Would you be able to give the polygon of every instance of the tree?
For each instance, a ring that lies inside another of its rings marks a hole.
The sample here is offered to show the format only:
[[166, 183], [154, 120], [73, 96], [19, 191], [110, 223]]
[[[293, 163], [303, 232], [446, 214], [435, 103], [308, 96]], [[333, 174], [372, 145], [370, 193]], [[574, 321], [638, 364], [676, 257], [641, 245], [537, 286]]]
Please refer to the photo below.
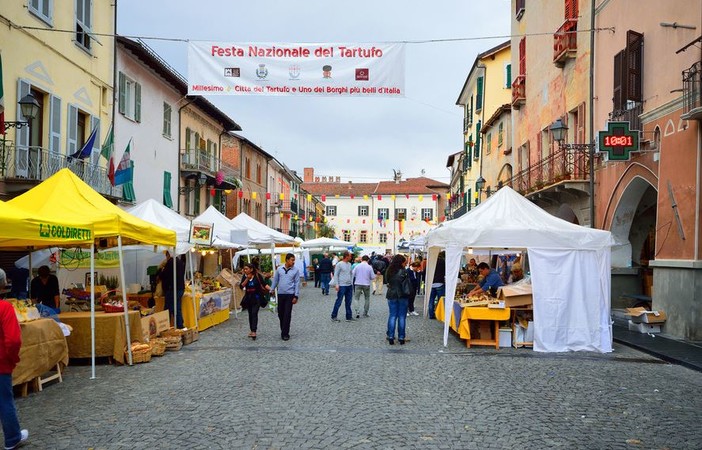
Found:
[[320, 224], [319, 227], [318, 237], [322, 237], [335, 238], [335, 229], [333, 225], [324, 224]]

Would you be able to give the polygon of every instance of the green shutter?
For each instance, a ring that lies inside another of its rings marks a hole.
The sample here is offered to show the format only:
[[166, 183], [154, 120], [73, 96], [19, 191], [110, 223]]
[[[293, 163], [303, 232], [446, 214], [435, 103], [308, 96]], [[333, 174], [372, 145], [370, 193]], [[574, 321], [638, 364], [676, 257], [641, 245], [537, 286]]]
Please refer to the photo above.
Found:
[[137, 122], [141, 122], [141, 86], [140, 84], [135, 82], [135, 109], [134, 113], [135, 121]]
[[119, 113], [124, 115], [126, 108], [125, 109], [126, 101], [126, 78], [123, 72], [119, 72], [118, 79], [119, 77], [119, 94], [118, 107]]
[[484, 78], [482, 77], [478, 77], [477, 82], [477, 89], [476, 106], [476, 110], [482, 109], [483, 105], [483, 84]]
[[199, 215], [201, 213], [200, 208], [201, 186], [197, 185], [194, 190], [194, 213], [195, 215]]
[[480, 158], [481, 136], [481, 121], [478, 121], [476, 125], [476, 132], [477, 138], [474, 147], [474, 159], [477, 160]]
[[511, 63], [506, 65], [506, 88], [510, 88], [512, 83], [511, 68]]
[[467, 210], [470, 211], [471, 209], [471, 201], [472, 189], [470, 188], [467, 190], [465, 203], [467, 206]]
[[173, 206], [171, 195], [171, 180], [172, 176], [170, 172], [164, 170], [164, 177], [163, 200], [163, 204], [171, 209]]

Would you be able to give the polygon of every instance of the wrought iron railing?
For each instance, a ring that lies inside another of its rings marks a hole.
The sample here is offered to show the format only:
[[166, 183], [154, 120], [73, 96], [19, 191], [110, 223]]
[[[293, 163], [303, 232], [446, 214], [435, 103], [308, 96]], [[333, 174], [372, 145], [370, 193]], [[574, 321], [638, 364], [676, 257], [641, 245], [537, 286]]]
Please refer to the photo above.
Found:
[[684, 101], [683, 114], [689, 114], [695, 112], [702, 115], [702, 61], [698, 61], [688, 69], [682, 72], [683, 78], [683, 93]]
[[567, 58], [572, 54], [577, 51], [577, 19], [566, 19], [554, 35], [553, 54], [553, 62], [561, 67]]
[[460, 217], [465, 214], [468, 210], [468, 204], [464, 204], [452, 212], [452, 218], [455, 219]]
[[119, 198], [122, 198], [122, 186], [112, 186], [107, 174], [107, 169], [99, 166], [87, 159], [82, 160], [68, 157], [66, 155], [54, 153], [45, 148], [33, 146], [16, 146], [10, 141], [0, 140], [0, 179], [25, 181], [38, 183], [48, 178], [64, 168], [68, 168], [95, 190], [101, 194]]
[[629, 102], [627, 109], [613, 111], [609, 113], [610, 121], [620, 121], [629, 122], [631, 130], [636, 130], [643, 131], [640, 116], [643, 112], [643, 103], [639, 102]]
[[562, 181], [584, 181], [589, 180], [589, 161], [590, 155], [588, 150], [578, 150], [559, 148], [557, 151], [527, 168], [519, 172], [509, 179], [506, 183], [518, 192], [524, 195], [544, 188]]
[[202, 150], [194, 149], [181, 150], [181, 160], [180, 164], [181, 170], [190, 170], [203, 172], [215, 177], [218, 172], [222, 172], [223, 178], [226, 181], [237, 186], [241, 186], [239, 182], [240, 172], [217, 157]]
[[512, 84], [512, 106], [518, 109], [520, 105], [524, 104], [526, 99], [525, 86], [526, 75], [518, 75]]

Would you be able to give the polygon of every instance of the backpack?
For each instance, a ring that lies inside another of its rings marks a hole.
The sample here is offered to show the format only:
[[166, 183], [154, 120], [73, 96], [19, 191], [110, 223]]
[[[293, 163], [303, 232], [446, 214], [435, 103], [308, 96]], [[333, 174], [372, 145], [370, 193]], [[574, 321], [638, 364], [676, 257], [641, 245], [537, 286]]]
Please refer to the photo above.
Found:
[[386, 266], [385, 262], [382, 258], [378, 257], [376, 257], [372, 263], [373, 270], [382, 274], [383, 274], [386, 268]]

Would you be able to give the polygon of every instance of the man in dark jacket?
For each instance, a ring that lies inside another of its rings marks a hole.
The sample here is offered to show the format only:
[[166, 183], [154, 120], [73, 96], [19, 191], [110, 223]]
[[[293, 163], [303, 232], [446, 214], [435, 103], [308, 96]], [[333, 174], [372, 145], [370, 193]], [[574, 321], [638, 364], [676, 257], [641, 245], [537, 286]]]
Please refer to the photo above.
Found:
[[322, 291], [323, 295], [329, 295], [329, 284], [331, 279], [331, 275], [333, 271], [333, 266], [332, 261], [328, 253], [324, 253], [324, 257], [320, 260], [319, 265], [319, 273]]
[[383, 286], [385, 281], [384, 276], [385, 272], [388, 267], [388, 264], [384, 258], [380, 255], [376, 255], [371, 263], [371, 267], [372, 266], [375, 273], [375, 277], [373, 280], [373, 295], [382, 295]]
[[436, 319], [435, 314], [435, 308], [436, 304], [445, 294], [445, 253], [441, 252], [437, 260], [430, 294], [428, 309], [428, 315], [430, 319]]
[[[180, 256], [175, 259], [176, 271], [176, 285], [174, 290], [173, 281], [173, 270], [174, 258], [167, 255], [168, 260], [160, 275], [165, 298], [165, 307], [174, 318], [173, 324], [179, 329], [184, 328], [181, 306], [181, 300], [184, 294], [185, 288], [185, 255]], [[176, 296], [176, 302], [174, 302], [174, 293]]]

